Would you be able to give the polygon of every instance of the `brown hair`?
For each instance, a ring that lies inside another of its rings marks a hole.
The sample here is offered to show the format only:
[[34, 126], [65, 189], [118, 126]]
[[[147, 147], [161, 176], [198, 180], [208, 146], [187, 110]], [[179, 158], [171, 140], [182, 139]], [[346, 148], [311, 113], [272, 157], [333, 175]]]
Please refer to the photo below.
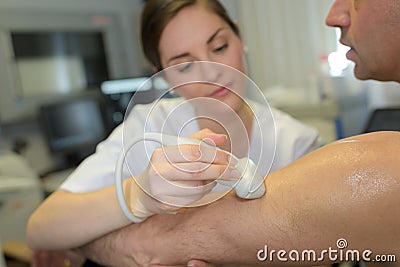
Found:
[[239, 36], [239, 29], [229, 16], [226, 10], [218, 0], [147, 0], [142, 13], [141, 22], [141, 34], [142, 48], [145, 55], [152, 65], [156, 67], [159, 71], [163, 69], [160, 58], [159, 50], [158, 50], [160, 38], [163, 31], [166, 26], [183, 8], [197, 4], [200, 4], [213, 12], [226, 21], [235, 33]]

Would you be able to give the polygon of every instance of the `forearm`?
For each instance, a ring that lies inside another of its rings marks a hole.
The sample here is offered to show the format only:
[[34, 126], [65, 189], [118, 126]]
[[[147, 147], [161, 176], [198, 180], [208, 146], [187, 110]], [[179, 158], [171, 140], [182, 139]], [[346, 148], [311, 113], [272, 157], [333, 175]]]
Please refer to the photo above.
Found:
[[[91, 260], [103, 266], [129, 267], [133, 267], [138, 266], [131, 255], [129, 253], [128, 245], [125, 244], [129, 236], [129, 232], [133, 231], [138, 225], [131, 224], [122, 228], [109, 233], [79, 248], [80, 253], [82, 253], [86, 258]], [[134, 239], [129, 242], [134, 242]]]
[[[366, 142], [353, 142], [330, 145], [304, 157], [295, 163], [268, 176], [266, 182], [267, 193], [262, 199], [247, 201], [232, 198], [228, 198], [209, 206], [175, 216], [154, 217], [139, 226], [139, 234], [152, 236], [151, 243], [145, 242], [134, 249], [140, 259], [150, 251], [157, 252], [147, 258], [148, 263], [176, 264], [185, 262], [191, 259], [202, 259], [210, 262], [223, 263], [231, 262], [260, 264], [256, 253], [267, 245], [269, 250], [284, 250], [288, 252], [295, 249], [299, 251], [314, 249], [317, 253], [330, 248], [337, 249], [336, 242], [339, 238], [346, 238], [350, 249], [357, 249], [361, 251], [368, 249], [375, 253], [398, 254], [400, 246], [400, 205], [400, 184], [398, 154], [400, 148], [399, 141], [368, 143], [368, 138], [364, 138]], [[397, 133], [394, 138], [400, 138]], [[303, 264], [309, 265], [310, 261]]]
[[32, 215], [29, 220], [27, 230], [27, 242], [32, 249], [57, 250], [75, 248], [109, 232], [124, 226], [129, 223], [120, 210], [116, 196], [115, 187], [111, 186], [94, 192], [86, 193], [71, 193], [63, 191], [57, 191], [47, 198], [42, 204]]

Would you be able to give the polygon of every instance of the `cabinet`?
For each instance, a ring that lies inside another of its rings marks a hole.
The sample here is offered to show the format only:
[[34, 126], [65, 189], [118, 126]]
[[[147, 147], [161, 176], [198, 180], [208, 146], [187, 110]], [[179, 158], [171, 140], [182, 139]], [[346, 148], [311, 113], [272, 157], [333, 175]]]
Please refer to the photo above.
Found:
[[2, 242], [11, 241], [25, 241], [26, 229], [27, 222], [30, 215], [39, 205], [43, 199], [43, 191], [39, 180], [35, 172], [31, 169], [23, 158], [11, 152], [8, 152], [0, 154], [0, 236]]

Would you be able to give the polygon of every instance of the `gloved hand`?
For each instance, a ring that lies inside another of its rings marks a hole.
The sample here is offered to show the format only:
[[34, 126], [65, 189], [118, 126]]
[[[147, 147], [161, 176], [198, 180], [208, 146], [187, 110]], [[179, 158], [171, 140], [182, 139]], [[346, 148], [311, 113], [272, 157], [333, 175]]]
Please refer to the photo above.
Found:
[[[143, 173], [124, 182], [124, 189], [126, 201], [135, 216], [144, 219], [154, 214], [175, 213], [182, 207], [185, 207], [202, 198], [212, 190], [216, 184], [215, 180], [218, 179], [232, 181], [238, 180], [241, 175], [239, 171], [234, 168], [237, 162], [226, 152], [210, 146], [182, 144], [184, 145], [170, 146], [158, 148], [152, 154], [149, 165]], [[217, 146], [222, 145], [226, 140], [226, 135], [216, 134], [207, 129], [205, 129], [191, 136], [191, 138], [195, 138]]]

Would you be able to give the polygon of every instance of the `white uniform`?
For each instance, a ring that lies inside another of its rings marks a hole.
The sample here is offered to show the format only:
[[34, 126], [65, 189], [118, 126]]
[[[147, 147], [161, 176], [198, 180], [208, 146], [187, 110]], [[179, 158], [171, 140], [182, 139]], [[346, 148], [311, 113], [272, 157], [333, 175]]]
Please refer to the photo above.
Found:
[[[193, 107], [181, 98], [161, 99], [155, 104], [137, 105], [133, 108], [125, 122], [117, 127], [106, 140], [98, 145], [95, 153], [83, 161], [61, 186], [60, 189], [76, 193], [94, 191], [114, 184], [116, 163], [123, 146], [126, 152], [126, 142], [129, 138], [138, 139], [143, 137], [143, 132], [159, 132], [182, 136], [188, 136], [200, 130], [196, 122]], [[299, 122], [288, 115], [275, 109], [270, 109], [253, 101], [248, 101], [255, 115], [252, 131], [251, 138], [244, 138], [250, 142], [249, 156], [258, 166], [258, 173], [265, 175], [269, 172], [285, 166], [318, 147], [318, 134], [316, 130]], [[151, 143], [151, 148], [147, 150], [149, 143], [142, 143], [128, 151], [127, 156], [129, 164], [123, 173], [126, 178], [142, 171], [148, 165], [151, 152], [156, 146]]]

